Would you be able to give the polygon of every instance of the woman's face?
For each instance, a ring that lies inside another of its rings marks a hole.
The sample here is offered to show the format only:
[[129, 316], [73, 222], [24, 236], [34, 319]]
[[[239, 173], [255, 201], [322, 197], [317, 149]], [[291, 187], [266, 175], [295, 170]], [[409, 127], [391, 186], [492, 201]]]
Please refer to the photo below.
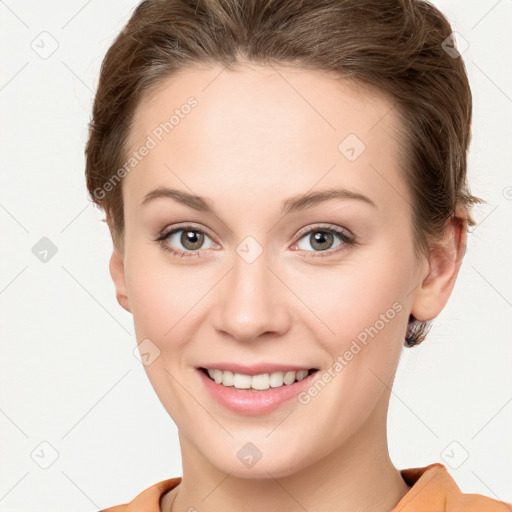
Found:
[[[388, 101], [347, 82], [326, 77], [318, 72], [254, 66], [232, 71], [210, 68], [190, 70], [163, 83], [152, 97], [139, 106], [130, 139], [137, 162], [124, 179], [125, 251], [122, 261], [115, 254], [110, 268], [122, 268], [122, 277], [114, 272], [121, 304], [131, 311], [147, 374], [159, 398], [179, 429], [183, 449], [227, 473], [249, 477], [286, 476], [340, 450], [361, 449], [361, 443], [384, 437], [387, 404], [410, 313], [414, 311], [417, 289], [429, 267], [415, 259], [411, 219], [411, 197], [400, 171], [396, 112]], [[245, 373], [275, 373], [276, 369], [318, 369], [304, 380], [263, 391], [237, 390], [209, 380], [199, 368], [215, 369], [223, 365], [262, 365]], [[173, 229], [179, 230], [160, 241], [156, 240]], [[154, 193], [168, 188], [182, 193]]]

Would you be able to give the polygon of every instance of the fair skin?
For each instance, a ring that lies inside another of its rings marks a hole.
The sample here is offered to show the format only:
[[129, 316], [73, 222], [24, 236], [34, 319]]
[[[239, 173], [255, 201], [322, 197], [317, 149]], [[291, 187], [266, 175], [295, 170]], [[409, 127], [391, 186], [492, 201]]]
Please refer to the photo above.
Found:
[[[163, 496], [162, 511], [185, 511], [192, 507], [205, 512], [252, 510], [325, 512], [335, 510], [390, 511], [410, 489], [389, 458], [386, 433], [388, 403], [410, 313], [423, 322], [437, 316], [446, 304], [455, 283], [465, 245], [465, 226], [451, 221], [437, 248], [421, 259], [416, 258], [411, 223], [411, 197], [398, 166], [400, 148], [395, 113], [390, 102], [382, 96], [313, 71], [247, 65], [234, 71], [211, 67], [191, 69], [162, 83], [154, 95], [139, 105], [130, 141], [134, 149], [141, 146], [154, 128], [193, 95], [199, 103], [123, 180], [125, 224], [124, 251], [113, 252], [110, 267], [119, 303], [133, 314], [137, 343], [148, 338], [160, 349], [160, 356], [145, 369], [153, 387], [178, 428], [183, 464], [183, 483]], [[213, 400], [197, 377], [196, 366], [214, 361], [290, 363], [326, 371], [359, 334], [398, 302], [402, 308], [308, 405], [292, 399], [271, 413], [249, 417], [230, 411]], [[333, 199], [281, 215], [282, 202], [293, 196], [332, 188], [353, 190], [369, 198], [375, 205], [356, 199]], [[199, 250], [184, 244], [181, 231], [163, 242], [169, 247], [190, 253], [187, 257], [172, 256], [154, 239], [170, 227], [189, 222], [208, 231]], [[140, 205], [147, 193], [159, 187], [167, 187], [205, 197], [216, 213], [199, 211], [165, 196]], [[339, 143], [352, 132], [367, 148], [352, 162], [338, 150]], [[335, 235], [319, 249], [312, 236], [330, 227], [343, 230], [356, 237], [355, 245], [346, 244]], [[249, 264], [235, 250], [248, 235], [254, 238], [264, 252]], [[263, 456], [252, 468], [241, 463], [236, 452], [251, 441]]]

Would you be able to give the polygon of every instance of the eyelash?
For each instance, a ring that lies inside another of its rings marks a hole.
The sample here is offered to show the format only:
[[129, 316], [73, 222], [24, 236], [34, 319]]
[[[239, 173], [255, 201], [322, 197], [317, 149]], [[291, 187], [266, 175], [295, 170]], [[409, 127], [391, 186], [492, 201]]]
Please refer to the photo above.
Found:
[[[343, 244], [334, 250], [318, 251], [305, 251], [314, 253], [307, 257], [327, 257], [347, 249], [357, 244], [356, 237], [347, 234], [347, 232], [337, 228], [321, 226], [314, 226], [308, 230], [300, 232], [297, 236], [297, 240], [294, 244], [298, 243], [305, 235], [317, 232], [325, 232], [333, 234], [338, 237]], [[210, 238], [212, 238], [208, 231], [192, 225], [183, 225], [185, 226], [176, 227], [166, 230], [159, 234], [155, 241], [167, 252], [178, 257], [192, 257], [200, 254], [201, 250], [191, 251], [184, 251], [176, 249], [172, 249], [169, 245], [165, 243], [168, 238], [177, 232], [184, 231], [189, 231], [206, 235]]]

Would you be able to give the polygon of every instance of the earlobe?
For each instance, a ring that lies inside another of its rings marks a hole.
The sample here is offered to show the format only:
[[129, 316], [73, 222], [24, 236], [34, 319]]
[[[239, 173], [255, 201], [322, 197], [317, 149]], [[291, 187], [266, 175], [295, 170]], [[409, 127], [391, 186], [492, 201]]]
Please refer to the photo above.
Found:
[[115, 286], [116, 292], [116, 297], [119, 304], [126, 310], [131, 313], [126, 284], [124, 262], [122, 257], [115, 248], [110, 258], [109, 267], [110, 274]]
[[418, 320], [424, 322], [432, 319], [439, 315], [447, 303], [452, 292], [466, 251], [467, 231], [467, 222], [465, 217], [452, 217], [449, 222], [442, 238], [431, 248], [428, 259], [428, 272], [417, 289], [410, 313]]

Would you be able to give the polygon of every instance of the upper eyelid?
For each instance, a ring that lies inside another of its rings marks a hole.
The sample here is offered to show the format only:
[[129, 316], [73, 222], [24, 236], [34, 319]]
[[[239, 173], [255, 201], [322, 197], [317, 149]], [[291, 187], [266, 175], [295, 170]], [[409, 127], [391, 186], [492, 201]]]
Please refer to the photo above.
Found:
[[193, 228], [189, 231], [194, 231], [194, 230], [205, 233], [211, 238], [215, 238], [212, 233], [208, 228], [201, 226], [188, 223], [188, 224], [179, 225], [166, 228], [161, 231], [161, 237], [167, 237], [176, 232], [184, 230], [187, 230], [187, 228]]
[[304, 235], [314, 231], [319, 231], [323, 230], [337, 232], [341, 232], [347, 235], [348, 237], [355, 238], [351, 231], [346, 228], [339, 226], [335, 226], [331, 224], [327, 223], [315, 223], [311, 226], [308, 226], [300, 230], [299, 231], [296, 236], [298, 240]]

